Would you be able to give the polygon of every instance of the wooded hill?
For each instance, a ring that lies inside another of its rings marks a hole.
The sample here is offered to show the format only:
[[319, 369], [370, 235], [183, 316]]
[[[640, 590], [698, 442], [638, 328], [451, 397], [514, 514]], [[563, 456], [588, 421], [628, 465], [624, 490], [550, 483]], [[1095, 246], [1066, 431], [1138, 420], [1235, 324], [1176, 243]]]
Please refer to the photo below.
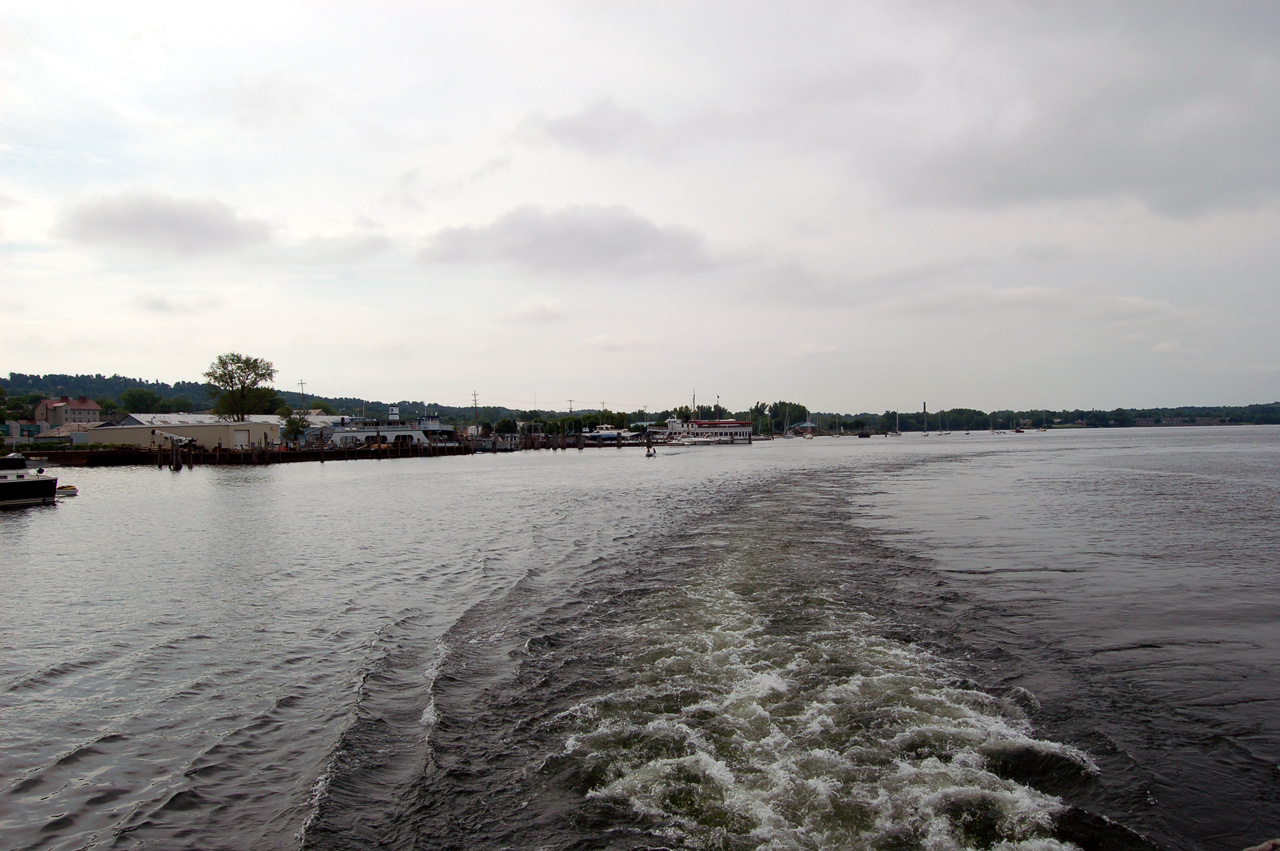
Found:
[[[7, 392], [7, 409], [14, 411], [30, 408], [41, 399], [68, 396], [74, 398], [82, 396], [98, 401], [103, 407], [128, 412], [165, 413], [206, 411], [214, 407], [215, 395], [207, 384], [200, 382], [177, 382], [173, 384], [121, 376], [48, 374], [34, 375], [10, 372], [8, 379], [0, 378], [0, 387]], [[391, 403], [350, 397], [303, 396], [300, 392], [276, 389], [274, 399], [263, 404], [271, 409], [262, 413], [274, 413], [282, 403], [296, 410], [317, 406], [317, 402], [327, 403], [337, 414], [386, 419], [390, 405], [399, 405], [401, 419], [411, 419], [433, 412], [450, 424], [467, 424], [475, 421], [475, 410], [470, 407], [453, 407], [408, 400]], [[521, 413], [504, 407], [485, 406], [479, 409], [480, 421], [492, 423], [507, 418], [518, 418]], [[128, 391], [147, 391], [143, 394], [135, 393], [131, 396], [147, 408], [133, 410], [126, 402]]]
[[[1280, 402], [1242, 406], [1188, 406], [1150, 409], [983, 411], [961, 408], [929, 413], [928, 428], [969, 429], [1011, 428], [1016, 425], [1047, 426], [1123, 427], [1145, 425], [1222, 424], [1280, 424]], [[11, 372], [0, 383], [7, 396], [4, 405], [11, 413], [31, 408], [40, 398], [65, 396], [91, 398], [114, 409], [128, 411], [125, 398], [156, 405], [149, 410], [137, 412], [204, 411], [213, 407], [214, 395], [203, 382], [166, 383], [113, 375], [33, 375]], [[825, 431], [869, 429], [875, 431], [892, 431], [896, 426], [903, 431], [919, 431], [925, 427], [921, 411], [850, 414], [811, 412], [800, 403], [779, 402], [771, 404], [758, 403], [748, 411], [730, 412], [724, 408], [700, 406], [695, 415], [702, 418], [730, 417], [753, 421], [759, 431], [781, 431], [786, 424], [794, 425], [807, 417]], [[275, 390], [275, 397], [263, 403], [271, 414], [283, 404], [297, 410], [324, 402], [338, 414], [386, 419], [390, 405], [398, 406], [402, 420], [437, 413], [446, 424], [463, 426], [477, 422], [476, 409], [408, 400], [385, 402], [349, 397], [304, 396], [297, 391]], [[549, 424], [569, 418], [566, 412], [553, 411], [523, 412], [503, 407], [481, 406], [477, 413], [480, 424], [536, 419]], [[643, 413], [599, 412], [588, 410], [574, 412], [573, 421], [580, 428], [604, 421], [624, 425], [645, 418]], [[648, 419], [656, 421], [694, 414], [686, 406], [669, 411], [649, 412]], [[148, 391], [127, 395], [128, 391]]]

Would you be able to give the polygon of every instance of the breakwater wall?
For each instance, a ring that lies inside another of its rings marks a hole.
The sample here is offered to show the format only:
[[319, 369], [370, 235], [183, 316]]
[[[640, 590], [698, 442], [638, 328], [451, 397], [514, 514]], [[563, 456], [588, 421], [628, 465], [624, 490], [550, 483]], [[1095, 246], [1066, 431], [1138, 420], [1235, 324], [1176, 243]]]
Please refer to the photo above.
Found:
[[68, 467], [98, 467], [155, 465], [159, 467], [225, 465], [262, 465], [287, 463], [444, 456], [473, 454], [474, 449], [467, 444], [433, 445], [385, 444], [381, 446], [352, 448], [264, 449], [224, 450], [210, 451], [186, 448], [74, 450], [47, 451], [38, 456], [53, 464]]

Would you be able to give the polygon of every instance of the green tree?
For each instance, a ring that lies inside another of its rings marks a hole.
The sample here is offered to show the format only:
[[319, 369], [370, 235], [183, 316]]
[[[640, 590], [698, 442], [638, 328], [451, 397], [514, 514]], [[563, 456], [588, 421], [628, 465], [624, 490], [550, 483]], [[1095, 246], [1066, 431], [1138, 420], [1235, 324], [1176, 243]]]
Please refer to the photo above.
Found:
[[310, 421], [302, 414], [296, 413], [287, 405], [281, 405], [276, 412], [282, 422], [281, 434], [286, 441], [295, 441], [300, 439], [307, 429], [311, 427]]
[[103, 397], [94, 400], [98, 403], [101, 414], [108, 416], [116, 413], [121, 410], [120, 406], [115, 399], [107, 397]]
[[34, 418], [34, 411], [39, 402], [46, 398], [45, 393], [34, 392], [23, 395], [16, 396], [8, 403], [9, 417], [20, 420], [30, 420]]
[[495, 427], [495, 431], [499, 434], [514, 434], [518, 432], [517, 424], [515, 420], [510, 418], [504, 418], [497, 421]]
[[159, 393], [145, 388], [131, 388], [124, 391], [120, 397], [120, 405], [127, 413], [160, 413], [163, 400]]
[[258, 387], [251, 390], [248, 395], [246, 414], [261, 415], [268, 415], [273, 414], [282, 406], [286, 404], [273, 388], [267, 387]]
[[308, 403], [311, 409], [318, 410], [323, 414], [330, 416], [336, 416], [336, 409], [329, 402], [319, 399], [314, 399]]
[[790, 427], [806, 421], [809, 416], [807, 406], [783, 401], [778, 401], [769, 406], [768, 412], [770, 421], [772, 425], [772, 431], [781, 432]]
[[[257, 413], [260, 408], [277, 398], [274, 389], [261, 386], [275, 379], [276, 370], [270, 361], [235, 353], [228, 353], [218, 356], [204, 375], [209, 384], [218, 394], [213, 410], [219, 415], [237, 422], [244, 422], [248, 414]], [[274, 411], [279, 407], [278, 403], [266, 412]]]

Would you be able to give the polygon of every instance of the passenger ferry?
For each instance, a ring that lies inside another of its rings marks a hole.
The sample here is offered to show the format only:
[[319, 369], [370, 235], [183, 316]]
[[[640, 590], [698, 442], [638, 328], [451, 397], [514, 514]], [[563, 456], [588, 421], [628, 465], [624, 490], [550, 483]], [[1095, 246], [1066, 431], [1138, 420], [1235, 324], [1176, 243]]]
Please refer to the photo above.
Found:
[[362, 446], [388, 444], [424, 445], [453, 445], [457, 443], [457, 436], [454, 430], [442, 424], [438, 415], [427, 415], [418, 419], [401, 421], [397, 420], [381, 421], [357, 417], [344, 417], [331, 426], [333, 432], [327, 443], [338, 448], [357, 448]]
[[678, 443], [684, 445], [750, 444], [752, 440], [752, 425], [749, 421], [727, 420], [693, 420], [685, 421], [674, 419], [668, 421], [665, 428], [658, 427], [650, 429], [655, 442]]

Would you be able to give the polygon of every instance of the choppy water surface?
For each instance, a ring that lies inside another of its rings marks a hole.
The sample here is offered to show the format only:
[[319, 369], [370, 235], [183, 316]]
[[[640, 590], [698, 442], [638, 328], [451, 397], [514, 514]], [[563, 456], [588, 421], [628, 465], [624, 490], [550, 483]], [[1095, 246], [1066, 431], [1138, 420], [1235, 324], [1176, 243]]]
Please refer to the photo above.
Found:
[[60, 471], [82, 494], [57, 506], [0, 513], [0, 845], [7, 848], [761, 848], [782, 849], [1111, 848], [1236, 849], [1280, 835], [1280, 430], [1243, 428], [813, 440], [670, 451], [652, 459], [617, 450], [236, 469]]

